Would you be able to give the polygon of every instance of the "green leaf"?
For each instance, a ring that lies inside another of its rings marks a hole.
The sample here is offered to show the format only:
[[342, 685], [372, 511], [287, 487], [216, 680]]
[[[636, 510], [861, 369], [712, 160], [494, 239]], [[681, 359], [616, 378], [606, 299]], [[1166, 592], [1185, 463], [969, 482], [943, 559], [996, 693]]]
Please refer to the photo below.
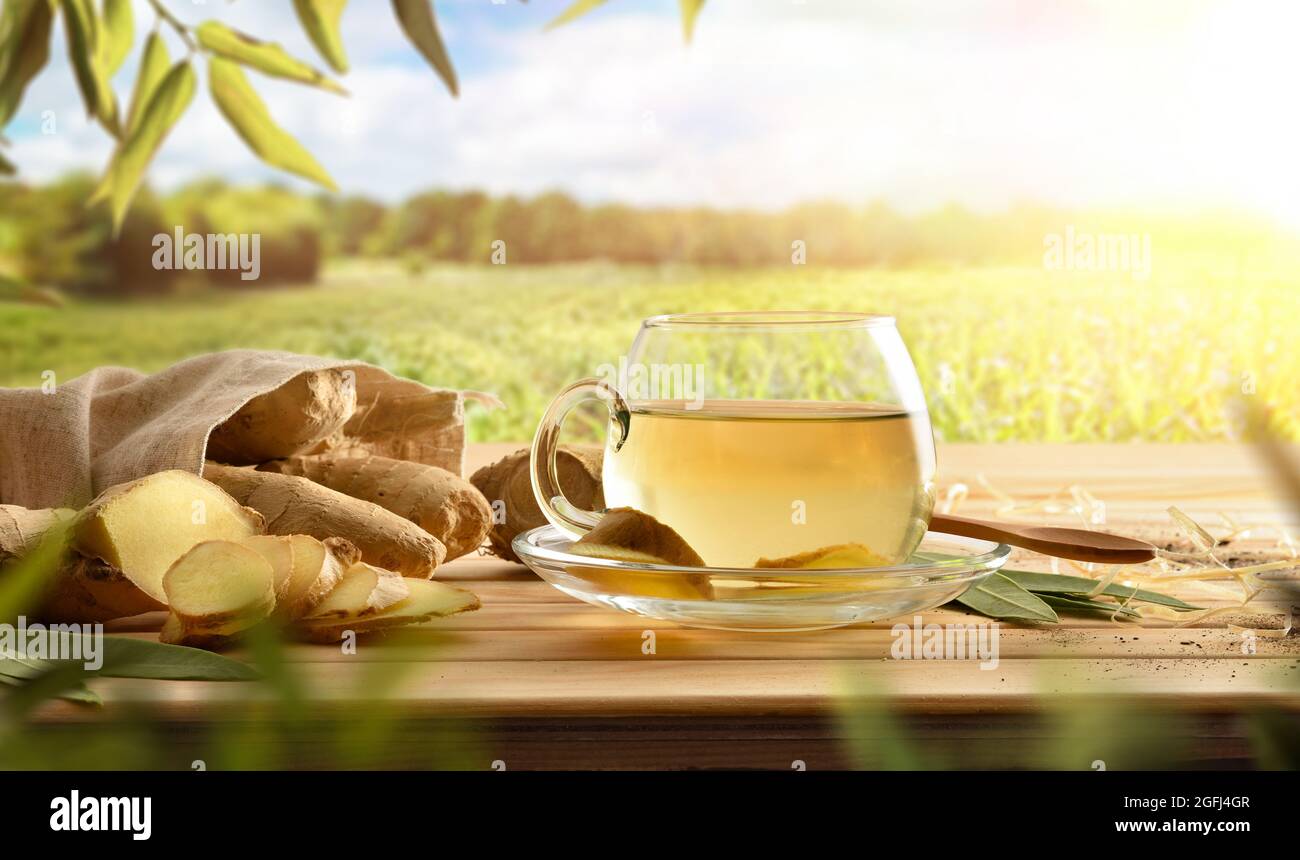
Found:
[[129, 54], [134, 40], [134, 24], [131, 0], [104, 0], [102, 52], [105, 71], [109, 78], [116, 74]]
[[[34, 651], [38, 641], [44, 657], [21, 656], [11, 651], [0, 652], [0, 674], [21, 680], [33, 679], [61, 666], [77, 666], [90, 676], [163, 680], [234, 681], [252, 681], [262, 677], [259, 672], [247, 664], [205, 650], [122, 636], [104, 636], [100, 638], [101, 649], [97, 655], [103, 663], [97, 669], [84, 667], [85, 656], [90, 653], [86, 644], [75, 642], [73, 637], [85, 638], [80, 632], [46, 629], [40, 632], [29, 630], [24, 645], [30, 652]], [[55, 655], [82, 654], [82, 659], [54, 659]]]
[[458, 96], [458, 83], [455, 71], [439, 33], [431, 0], [393, 0], [393, 7], [397, 18], [407, 38], [418, 50], [443, 81], [453, 96]]
[[[7, 2], [0, 16], [0, 128], [6, 126], [18, 109], [27, 86], [48, 62], [50, 35], [53, 17], [52, 8], [47, 0], [39, 0], [29, 3]], [[13, 167], [6, 161], [0, 159], [0, 163]]]
[[128, 138], [135, 132], [144, 113], [145, 108], [166, 75], [170, 65], [170, 57], [164, 41], [156, 31], [147, 38], [133, 91], [125, 128], [125, 133]]
[[89, 115], [95, 117], [113, 136], [120, 137], [121, 132], [118, 124], [116, 98], [109, 84], [100, 43], [101, 25], [91, 0], [61, 0], [69, 57], [82, 98]]
[[[1004, 569], [998, 572], [1031, 592], [1082, 595], [1089, 595], [1098, 585], [1097, 581], [1084, 577]], [[1102, 593], [1123, 600], [1134, 600], [1166, 606], [1182, 612], [1201, 609], [1176, 598], [1155, 592], [1112, 583], [1105, 588]]]
[[348, 0], [294, 0], [295, 11], [304, 30], [319, 53], [337, 73], [342, 74], [348, 72], [348, 64], [340, 32], [340, 19]]
[[127, 637], [108, 636], [103, 638], [104, 652], [104, 666], [94, 674], [110, 677], [173, 680], [228, 681], [251, 681], [262, 677], [255, 669], [244, 663], [205, 650]]
[[209, 63], [209, 81], [212, 97], [222, 114], [254, 153], [268, 164], [311, 180], [333, 191], [339, 190], [333, 180], [308, 151], [273, 121], [264, 103], [254, 90], [239, 66], [232, 62], [214, 56]]
[[607, 0], [576, 0], [558, 16], [545, 25], [548, 30], [568, 23], [582, 16], [607, 2]]
[[0, 657], [0, 683], [9, 687], [29, 687], [35, 683], [53, 682], [52, 690], [44, 691], [61, 699], [84, 704], [104, 704], [102, 700], [87, 687], [85, 682], [74, 679], [78, 672], [62, 672], [61, 666], [52, 663], [43, 665], [35, 664], [30, 666], [8, 657]]
[[230, 28], [218, 22], [209, 20], [199, 25], [196, 34], [200, 45], [218, 56], [252, 68], [270, 76], [315, 86], [336, 93], [346, 95], [347, 91], [341, 85], [307, 64], [290, 56], [278, 44], [260, 41]]
[[1049, 605], [1058, 610], [1069, 612], [1083, 612], [1104, 614], [1109, 617], [1122, 616], [1134, 619], [1140, 618], [1139, 614], [1133, 610], [1118, 604], [1065, 595], [1053, 594], [1041, 594], [1041, 599]]
[[64, 690], [57, 694], [59, 698], [77, 703], [98, 706], [103, 704], [102, 699], [92, 691], [83, 683], [79, 683], [69, 688]]
[[1049, 605], [1014, 582], [998, 573], [994, 574], [970, 588], [955, 600], [970, 609], [990, 617], [1051, 622], [1058, 622], [1059, 618]]
[[192, 102], [196, 87], [196, 75], [187, 60], [174, 65], [163, 79], [150, 99], [137, 128], [116, 150], [99, 188], [91, 199], [91, 204], [105, 198], [110, 201], [115, 232], [120, 229], [131, 201], [149, 164], [169, 132]]
[[683, 33], [686, 42], [691, 42], [697, 16], [704, 5], [705, 0], [679, 0], [680, 9], [682, 17]]

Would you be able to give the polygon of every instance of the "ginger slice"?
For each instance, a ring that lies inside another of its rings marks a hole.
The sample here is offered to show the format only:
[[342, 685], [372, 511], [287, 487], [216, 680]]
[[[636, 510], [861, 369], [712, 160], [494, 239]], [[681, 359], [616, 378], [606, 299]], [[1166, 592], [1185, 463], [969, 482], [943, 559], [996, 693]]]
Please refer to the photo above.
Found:
[[218, 540], [200, 543], [188, 551], [171, 566], [163, 578], [164, 589], [170, 611], [187, 625], [209, 627], [228, 623], [261, 620], [269, 615], [274, 606], [275, 597], [272, 566], [261, 554], [239, 543]]
[[223, 539], [237, 541], [263, 532], [264, 520], [258, 512], [242, 506], [216, 485], [185, 471], [169, 470], [108, 489], [81, 512], [74, 527], [76, 549], [84, 556], [101, 559], [117, 569], [154, 601], [167, 602], [162, 579], [172, 564], [190, 549], [203, 541]]
[[339, 538], [329, 538], [323, 541], [307, 535], [295, 535], [288, 538], [294, 546], [294, 561], [291, 575], [282, 592], [277, 594], [276, 616], [286, 620], [293, 620], [311, 613], [338, 584], [346, 571], [360, 559], [360, 551], [349, 541]]
[[271, 565], [273, 574], [273, 586], [277, 599], [285, 592], [293, 571], [294, 561], [294, 544], [289, 536], [257, 535], [238, 542], [258, 553]]
[[304, 622], [299, 631], [312, 642], [337, 642], [349, 630], [359, 634], [424, 622], [436, 618], [478, 609], [481, 605], [477, 596], [468, 591], [439, 582], [412, 579], [404, 581], [410, 592], [405, 599], [363, 618], [343, 622], [333, 619], [323, 622]]
[[309, 624], [329, 620], [348, 621], [360, 619], [373, 615], [407, 598], [411, 591], [406, 580], [395, 573], [359, 561], [348, 569], [338, 584], [303, 620]]
[[795, 555], [775, 559], [761, 558], [755, 563], [754, 568], [805, 569], [843, 569], [887, 566], [889, 561], [861, 543], [847, 543], [828, 546]]
[[[571, 554], [626, 562], [689, 567], [705, 567], [704, 561], [675, 530], [644, 512], [625, 507], [609, 510], [591, 531], [570, 547]], [[612, 570], [573, 565], [568, 569], [570, 573], [609, 593], [670, 599], [697, 600], [713, 598], [712, 589], [708, 575], [666, 571], [653, 572]]]

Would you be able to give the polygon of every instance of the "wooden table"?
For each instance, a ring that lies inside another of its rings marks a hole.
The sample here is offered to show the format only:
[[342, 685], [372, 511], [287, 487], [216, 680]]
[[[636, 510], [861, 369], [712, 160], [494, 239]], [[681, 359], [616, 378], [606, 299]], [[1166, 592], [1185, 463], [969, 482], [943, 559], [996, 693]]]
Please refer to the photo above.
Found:
[[[1261, 602], [1196, 627], [1146, 626], [1068, 617], [1058, 627], [1001, 627], [999, 666], [987, 672], [972, 661], [903, 661], [890, 659], [892, 620], [819, 633], [765, 635], [693, 630], [588, 606], [558, 592], [523, 567], [487, 557], [471, 557], [448, 564], [438, 575], [478, 592], [483, 609], [428, 625], [414, 642], [363, 642], [354, 656], [326, 646], [292, 645], [288, 655], [310, 684], [312, 719], [326, 720], [372, 694], [367, 680], [381, 663], [406, 662], [404, 679], [381, 698], [402, 708], [404, 731], [455, 724], [471, 734], [419, 733], [420, 743], [472, 767], [823, 768], [887, 763], [890, 750], [918, 750], [926, 762], [965, 766], [1091, 766], [1090, 737], [1107, 750], [1134, 717], [1101, 710], [1076, 754], [1067, 751], [1060, 706], [1083, 720], [1092, 706], [1133, 707], [1148, 733], [1154, 721], [1184, 735], [1194, 764], [1240, 764], [1249, 753], [1250, 714], [1265, 708], [1290, 721], [1300, 712], [1300, 635], [1254, 634], [1252, 650], [1241, 628], [1281, 627], [1289, 599]], [[1209, 525], [1221, 525], [1221, 513], [1259, 528], [1225, 550], [1234, 558], [1277, 557], [1278, 527], [1296, 521], [1270, 489], [1250, 449], [1226, 445], [1030, 446], [945, 445], [940, 449], [941, 487], [960, 481], [971, 489], [961, 511], [989, 515], [1003, 502], [986, 487], [1021, 501], [1042, 501], [1077, 484], [1106, 505], [1109, 526], [1163, 542], [1177, 536], [1164, 510], [1172, 503]], [[100, 679], [93, 684], [110, 714], [137, 703], [169, 727], [178, 760], [185, 759], [198, 726], [245, 718], [263, 693], [254, 685]], [[50, 727], [105, 718], [56, 702], [38, 714]], [[469, 453], [470, 470], [519, 446], [477, 445]], [[161, 618], [145, 616], [116, 624], [117, 632], [150, 636]], [[926, 623], [970, 618], [942, 608], [925, 614]], [[321, 764], [305, 736], [296, 764]], [[395, 754], [373, 766], [418, 766], [415, 759]]]

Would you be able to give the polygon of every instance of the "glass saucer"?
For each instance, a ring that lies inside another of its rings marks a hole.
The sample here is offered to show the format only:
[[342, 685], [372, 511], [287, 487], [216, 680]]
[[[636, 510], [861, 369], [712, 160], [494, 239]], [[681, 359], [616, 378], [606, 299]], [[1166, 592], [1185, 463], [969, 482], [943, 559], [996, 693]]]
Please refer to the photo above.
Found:
[[531, 569], [562, 592], [592, 604], [695, 627], [758, 631], [794, 631], [823, 629], [907, 615], [944, 604], [1003, 566], [1011, 550], [1004, 544], [932, 532], [927, 534], [916, 552], [904, 563], [887, 567], [811, 570], [691, 567], [626, 562], [575, 555], [568, 551], [574, 540], [550, 525], [519, 534], [512, 543], [515, 552]]

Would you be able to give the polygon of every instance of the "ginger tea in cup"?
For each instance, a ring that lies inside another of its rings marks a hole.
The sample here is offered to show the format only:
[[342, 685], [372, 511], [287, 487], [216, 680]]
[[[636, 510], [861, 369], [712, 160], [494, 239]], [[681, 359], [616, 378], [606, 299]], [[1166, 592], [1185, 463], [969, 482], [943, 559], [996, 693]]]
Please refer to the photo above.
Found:
[[916, 373], [891, 317], [849, 313], [789, 312], [673, 315], [646, 320], [626, 360], [603, 378], [577, 382], [558, 397], [539, 427], [533, 450], [533, 475], [539, 503], [553, 525], [576, 536], [586, 532], [600, 517], [571, 507], [554, 488], [553, 451], [565, 413], [593, 394], [603, 400], [611, 413], [602, 473], [607, 507], [636, 507], [675, 529], [710, 566], [745, 568], [759, 566], [852, 566], [899, 563], [912, 554], [926, 532], [934, 501], [935, 454], [928, 412]]
[[868, 549], [883, 563], [901, 561], [911, 553], [925, 533], [933, 502], [930, 485], [935, 466], [927, 416], [881, 405], [754, 400], [750, 401], [706, 401], [699, 410], [687, 410], [681, 402], [645, 402], [631, 408], [630, 431], [621, 447], [607, 444], [602, 479], [607, 505], [637, 508], [674, 527], [710, 566], [753, 567], [760, 558], [779, 559], [834, 546], [855, 544]]

